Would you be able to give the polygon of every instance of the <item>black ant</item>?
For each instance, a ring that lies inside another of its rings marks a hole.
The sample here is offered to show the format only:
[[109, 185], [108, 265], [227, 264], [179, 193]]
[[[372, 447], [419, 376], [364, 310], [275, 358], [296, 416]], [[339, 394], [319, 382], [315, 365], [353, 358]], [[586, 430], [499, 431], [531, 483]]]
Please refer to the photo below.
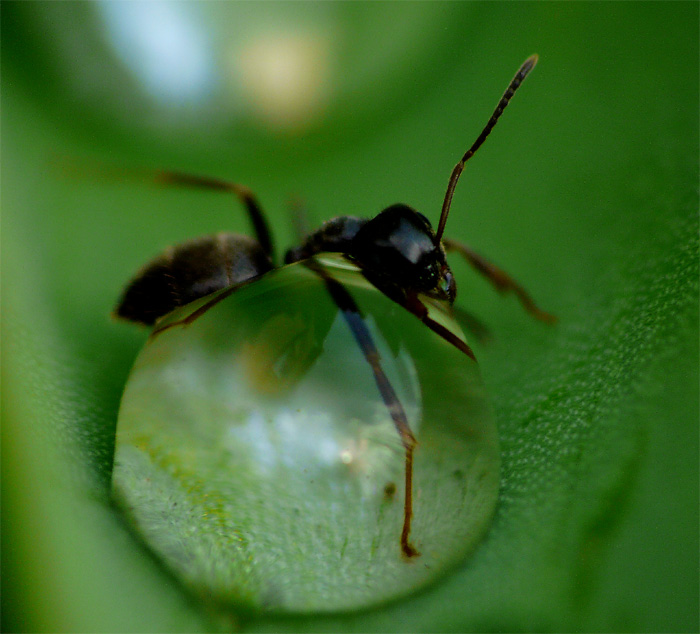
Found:
[[[484, 142], [517, 89], [538, 61], [534, 54], [524, 62], [510, 83], [480, 135], [452, 171], [436, 232], [426, 217], [405, 204], [393, 204], [371, 219], [343, 216], [327, 221], [316, 231], [307, 235], [300, 245], [285, 252], [284, 264], [301, 262], [318, 275], [345, 318], [372, 371], [381, 396], [396, 426], [405, 450], [405, 487], [404, 520], [400, 543], [405, 557], [413, 557], [419, 554], [409, 541], [412, 512], [412, 474], [413, 452], [417, 442], [408, 424], [402, 405], [383, 371], [378, 353], [360, 310], [349, 292], [313, 256], [325, 252], [339, 252], [357, 265], [366, 279], [389, 298], [413, 314], [438, 335], [474, 360], [474, 355], [467, 343], [430, 317], [421, 295], [454, 304], [457, 286], [446, 258], [446, 252], [457, 252], [501, 292], [513, 291], [526, 310], [539, 320], [552, 323], [556, 318], [539, 309], [526, 290], [505, 272], [461, 242], [443, 236], [454, 190], [466, 163]], [[231, 293], [276, 268], [272, 239], [266, 219], [253, 193], [246, 187], [226, 181], [171, 171], [154, 173], [155, 182], [164, 185], [187, 186], [234, 193], [247, 209], [257, 239], [228, 232], [191, 240], [169, 248], [143, 268], [127, 287], [115, 311], [117, 317], [148, 325], [156, 325], [153, 336], [170, 327], [189, 324]], [[222, 289], [227, 289], [185, 318], [158, 328], [157, 321], [176, 308]]]

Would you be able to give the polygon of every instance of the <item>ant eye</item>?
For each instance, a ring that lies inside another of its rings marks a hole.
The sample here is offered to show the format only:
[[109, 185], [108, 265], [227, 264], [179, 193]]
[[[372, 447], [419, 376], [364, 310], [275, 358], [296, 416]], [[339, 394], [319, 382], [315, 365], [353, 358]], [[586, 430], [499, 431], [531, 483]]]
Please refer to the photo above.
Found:
[[441, 266], [435, 261], [429, 263], [424, 265], [420, 262], [418, 266], [420, 283], [425, 288], [434, 288], [439, 282]]

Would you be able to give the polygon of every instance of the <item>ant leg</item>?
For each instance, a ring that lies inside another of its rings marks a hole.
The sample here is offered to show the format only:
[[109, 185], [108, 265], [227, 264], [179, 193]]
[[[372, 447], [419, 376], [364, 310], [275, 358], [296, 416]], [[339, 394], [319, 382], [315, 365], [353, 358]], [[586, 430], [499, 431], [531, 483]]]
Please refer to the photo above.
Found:
[[428, 309], [415, 292], [407, 291], [401, 287], [391, 283], [387, 283], [385, 279], [372, 273], [368, 270], [362, 270], [364, 277], [386, 296], [407, 310], [419, 319], [430, 329], [442, 338], [475, 361], [475, 356], [469, 345], [447, 328], [430, 317]]
[[184, 318], [164, 325], [160, 325], [156, 324], [148, 339], [154, 339], [163, 332], [177, 326], [181, 326], [186, 327], [208, 311], [221, 301], [230, 295], [240, 287], [238, 286], [231, 287], [210, 300]]
[[254, 230], [256, 238], [266, 254], [274, 262], [274, 249], [270, 230], [261, 207], [251, 190], [247, 187], [227, 181], [215, 178], [199, 176], [176, 171], [158, 170], [153, 173], [154, 180], [158, 184], [168, 186], [181, 186], [227, 192], [235, 194], [246, 208]]
[[149, 339], [154, 339], [163, 332], [177, 326], [186, 327], [203, 315], [220, 302], [228, 297], [236, 291], [245, 286], [258, 280], [256, 277], [244, 281], [234, 286], [227, 288], [185, 317], [181, 319], [162, 325], [156, 324], [153, 330], [149, 336]]
[[393, 421], [405, 451], [405, 483], [404, 514], [400, 545], [404, 556], [408, 559], [421, 555], [409, 541], [413, 511], [412, 485], [413, 473], [413, 456], [417, 441], [411, 430], [403, 407], [381, 364], [381, 358], [360, 310], [354, 299], [347, 289], [316, 262], [312, 257], [302, 262], [323, 280], [330, 295], [342, 314], [355, 340], [371, 369], [378, 389], [384, 403]]
[[494, 264], [475, 252], [465, 244], [455, 240], [446, 238], [442, 241], [447, 252], [456, 251], [466, 259], [469, 264], [490, 281], [499, 292], [504, 293], [511, 291], [516, 295], [524, 309], [536, 318], [547, 323], [556, 323], [556, 317], [538, 308], [528, 292], [508, 274]]
[[237, 196], [246, 209], [253, 227], [255, 235], [265, 254], [274, 262], [274, 249], [270, 231], [263, 212], [252, 191], [247, 187], [220, 179], [167, 170], [155, 170], [136, 168], [126, 168], [95, 164], [85, 165], [69, 159], [61, 159], [56, 161], [56, 167], [62, 171], [64, 175], [75, 178], [105, 178], [111, 180], [123, 180], [132, 181], [137, 180], [163, 186], [176, 186], [206, 189], [223, 192], [232, 193]]
[[415, 293], [408, 293], [403, 300], [396, 299], [392, 296], [388, 296], [421, 320], [427, 327], [475, 361], [476, 358], [470, 346], [448, 329], [431, 318], [428, 310]]

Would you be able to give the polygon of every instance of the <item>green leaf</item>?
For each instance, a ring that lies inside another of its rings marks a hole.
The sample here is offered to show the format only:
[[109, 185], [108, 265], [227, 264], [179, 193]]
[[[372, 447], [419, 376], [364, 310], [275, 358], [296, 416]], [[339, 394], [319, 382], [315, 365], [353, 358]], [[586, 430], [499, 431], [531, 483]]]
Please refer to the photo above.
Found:
[[[307, 114], [282, 127], [261, 116], [253, 94], [233, 77], [207, 111], [152, 100], [107, 42], [102, 17], [88, 3], [3, 3], [2, 372], [3, 630], [186, 631], [236, 627], [248, 631], [501, 631], [505, 630], [690, 631], [698, 630], [698, 4], [691, 3], [212, 4], [191, 19], [210, 37], [219, 72], [256, 37], [290, 28], [316, 42], [330, 88]], [[55, 165], [64, 162], [176, 168], [234, 179], [255, 189], [277, 230], [278, 246], [292, 243], [284, 200], [302, 194], [318, 221], [341, 214], [372, 215], [392, 202], [405, 201], [435, 220], [451, 168], [477, 134], [519, 63], [536, 51], [541, 60], [459, 182], [447, 231], [487, 254], [526, 285], [541, 306], [560, 317], [553, 329], [531, 321], [511, 298], [502, 299], [462, 263], [455, 263], [460, 305], [478, 315], [495, 334], [491, 346], [474, 346], [497, 415], [502, 451], [502, 484], [496, 518], [484, 543], [455, 572], [418, 594], [377, 610], [319, 617], [219, 617], [183, 590], [128, 528], [109, 497], [116, 420], [121, 391], [145, 334], [107, 319], [124, 282], [149, 258], [170, 243], [217, 230], [248, 231], [232, 201], [207, 192], [167, 191], [107, 179], [66, 177]]]

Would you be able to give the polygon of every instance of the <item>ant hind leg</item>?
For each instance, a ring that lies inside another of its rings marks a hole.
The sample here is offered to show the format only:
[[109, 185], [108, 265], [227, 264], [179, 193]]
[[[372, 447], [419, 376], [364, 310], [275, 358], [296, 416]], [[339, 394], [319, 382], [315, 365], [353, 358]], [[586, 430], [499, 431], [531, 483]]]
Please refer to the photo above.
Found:
[[167, 186], [181, 186], [227, 192], [235, 194], [246, 208], [255, 233], [256, 238], [267, 255], [274, 261], [274, 248], [270, 230], [264, 214], [254, 194], [248, 187], [220, 179], [195, 175], [176, 171], [158, 170], [153, 173], [155, 183]]

